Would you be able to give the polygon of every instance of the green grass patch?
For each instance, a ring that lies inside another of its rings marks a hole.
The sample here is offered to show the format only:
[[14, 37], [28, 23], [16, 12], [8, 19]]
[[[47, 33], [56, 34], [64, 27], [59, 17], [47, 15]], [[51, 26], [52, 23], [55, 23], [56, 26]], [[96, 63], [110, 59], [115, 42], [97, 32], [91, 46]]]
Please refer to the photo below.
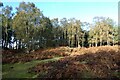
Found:
[[44, 63], [52, 61], [56, 61], [61, 58], [64, 58], [62, 57], [57, 57], [55, 58], [43, 60], [36, 60], [24, 63], [15, 63], [13, 64], [9, 63], [11, 64], [6, 64], [2, 65], [2, 78], [33, 78], [37, 77], [37, 74], [33, 73], [29, 73], [28, 70], [29, 68], [33, 67], [39, 63]]

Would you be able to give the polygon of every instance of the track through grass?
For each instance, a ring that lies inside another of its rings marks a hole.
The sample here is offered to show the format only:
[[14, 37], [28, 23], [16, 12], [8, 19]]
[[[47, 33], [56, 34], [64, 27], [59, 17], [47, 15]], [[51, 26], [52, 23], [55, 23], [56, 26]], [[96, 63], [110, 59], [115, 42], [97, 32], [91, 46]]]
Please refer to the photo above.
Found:
[[52, 61], [56, 61], [60, 59], [60, 58], [64, 58], [62, 57], [55, 57], [55, 58], [43, 60], [36, 60], [24, 63], [15, 63], [13, 64], [9, 63], [11, 64], [6, 64], [2, 65], [2, 70], [3, 74], [2, 72], [2, 78], [36, 78], [34, 77], [38, 74], [32, 74], [28, 72], [28, 69], [32, 67], [33, 67], [39, 63], [46, 63]]

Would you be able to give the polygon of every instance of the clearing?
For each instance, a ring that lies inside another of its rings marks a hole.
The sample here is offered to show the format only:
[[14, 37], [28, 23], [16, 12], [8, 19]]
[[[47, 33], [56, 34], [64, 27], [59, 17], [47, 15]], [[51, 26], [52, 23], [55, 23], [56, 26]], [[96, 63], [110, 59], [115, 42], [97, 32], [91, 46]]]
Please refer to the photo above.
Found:
[[2, 75], [3, 79], [8, 78], [120, 78], [120, 52], [118, 46], [101, 46], [99, 47], [81, 48], [77, 48], [61, 47], [48, 49], [42, 50], [38, 50], [29, 54], [26, 54], [18, 51], [12, 50], [7, 50], [3, 51], [3, 59], [2, 64], [3, 62], [2, 69]]

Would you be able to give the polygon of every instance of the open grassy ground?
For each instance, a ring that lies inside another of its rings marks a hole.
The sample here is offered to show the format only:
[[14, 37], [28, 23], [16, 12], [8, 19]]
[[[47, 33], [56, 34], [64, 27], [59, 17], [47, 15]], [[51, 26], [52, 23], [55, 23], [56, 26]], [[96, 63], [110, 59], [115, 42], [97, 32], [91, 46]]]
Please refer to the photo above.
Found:
[[15, 64], [11, 63], [9, 64], [5, 64], [1, 67], [3, 67], [2, 71], [3, 70], [2, 76], [3, 75], [2, 77], [5, 78], [35, 78], [37, 74], [32, 74], [28, 72], [28, 69], [32, 67], [33, 67], [39, 63], [46, 63], [50, 62], [55, 61], [61, 58], [62, 57], [57, 57], [55, 58], [43, 60], [36, 60], [28, 62], [22, 63], [13, 63]]
[[19, 53], [15, 51], [3, 51], [3, 63], [2, 67], [3, 67], [2, 75], [3, 79], [6, 78], [79, 78], [116, 78], [120, 79], [120, 52], [118, 46], [102, 46], [100, 47], [82, 48], [77, 48], [61, 47], [43, 50], [38, 50], [29, 54]]

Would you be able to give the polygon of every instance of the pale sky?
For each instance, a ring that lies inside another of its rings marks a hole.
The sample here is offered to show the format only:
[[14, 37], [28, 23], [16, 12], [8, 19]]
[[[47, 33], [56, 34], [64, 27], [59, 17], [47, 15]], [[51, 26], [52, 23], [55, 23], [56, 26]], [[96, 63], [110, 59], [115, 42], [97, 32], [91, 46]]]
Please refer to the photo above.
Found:
[[118, 1], [120, 0], [99, 0], [101, 1], [93, 0], [78, 0], [80, 1], [76, 0], [0, 0], [3, 2], [4, 6], [8, 5], [13, 7], [14, 9], [14, 13], [15, 11], [15, 7], [18, 7], [19, 6], [19, 2], [24, 1], [36, 3], [34, 4], [42, 11], [45, 16], [50, 18], [50, 19], [54, 18], [58, 18], [60, 19], [64, 17], [68, 18], [67, 19], [71, 18], [75, 17], [73, 18], [79, 19], [83, 22], [85, 21], [91, 23], [93, 22], [93, 18], [96, 16], [110, 17], [111, 18], [117, 23], [118, 21]]

